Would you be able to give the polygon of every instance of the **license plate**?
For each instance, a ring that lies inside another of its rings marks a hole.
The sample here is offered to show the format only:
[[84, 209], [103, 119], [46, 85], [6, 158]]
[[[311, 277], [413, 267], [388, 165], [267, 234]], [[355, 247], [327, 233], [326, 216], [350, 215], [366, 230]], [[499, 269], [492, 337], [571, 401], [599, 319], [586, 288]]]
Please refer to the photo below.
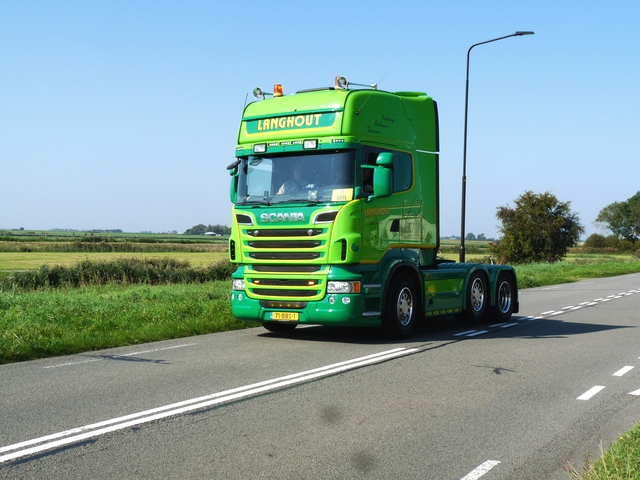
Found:
[[298, 321], [299, 319], [299, 313], [297, 312], [271, 312], [270, 315], [270, 320], [285, 321]]

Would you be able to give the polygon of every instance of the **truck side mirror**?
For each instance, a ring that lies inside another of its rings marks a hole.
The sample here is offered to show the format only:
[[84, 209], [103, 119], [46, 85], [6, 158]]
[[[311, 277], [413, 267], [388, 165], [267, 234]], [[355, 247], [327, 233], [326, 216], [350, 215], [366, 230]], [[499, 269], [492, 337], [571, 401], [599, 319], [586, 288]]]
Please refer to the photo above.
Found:
[[366, 201], [369, 201], [374, 198], [389, 197], [393, 192], [393, 153], [387, 152], [383, 152], [378, 155], [376, 162], [376, 166], [373, 173], [373, 187], [374, 195], [369, 196]]
[[237, 160], [233, 163], [227, 167], [231, 176], [230, 189], [230, 198], [231, 202], [235, 204], [237, 199], [238, 177], [238, 167], [241, 161]]

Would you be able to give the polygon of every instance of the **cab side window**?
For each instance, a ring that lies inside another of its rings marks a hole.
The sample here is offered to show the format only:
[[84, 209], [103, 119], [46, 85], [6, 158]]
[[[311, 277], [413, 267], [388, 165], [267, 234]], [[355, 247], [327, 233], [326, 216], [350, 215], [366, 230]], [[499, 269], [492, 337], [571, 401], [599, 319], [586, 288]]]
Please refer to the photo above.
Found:
[[[394, 154], [394, 170], [393, 174], [394, 192], [401, 192], [411, 188], [413, 181], [412, 162], [412, 158], [409, 153], [392, 150], [373, 147], [363, 147], [363, 164], [370, 165], [375, 165], [378, 154], [382, 152], [390, 152]], [[364, 191], [367, 192], [367, 178], [365, 175], [363, 182]]]

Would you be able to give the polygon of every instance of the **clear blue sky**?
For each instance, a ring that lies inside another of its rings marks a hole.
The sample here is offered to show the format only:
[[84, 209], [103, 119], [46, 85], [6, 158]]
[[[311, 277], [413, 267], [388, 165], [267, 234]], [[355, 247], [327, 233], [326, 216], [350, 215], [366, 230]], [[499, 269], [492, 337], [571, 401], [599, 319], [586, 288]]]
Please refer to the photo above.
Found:
[[121, 229], [125, 231], [183, 231], [197, 224], [230, 224], [227, 165], [233, 161], [239, 121], [246, 97], [257, 84], [268, 91], [275, 83], [283, 83], [286, 95], [300, 89], [331, 85], [336, 74], [358, 83], [380, 83], [380, 89], [425, 91], [438, 101], [441, 127], [441, 235], [459, 235], [466, 51], [472, 44], [523, 30], [534, 30], [534, 36], [512, 38], [474, 48], [471, 57], [468, 149], [467, 232], [497, 236], [496, 207], [510, 204], [526, 190], [554, 193], [560, 201], [569, 201], [589, 234], [600, 231], [592, 224], [601, 208], [613, 202], [626, 200], [640, 189], [638, 114], [640, 110], [640, 1], [562, 1], [305, 1], [51, 1], [7, 0], [0, 3], [0, 228], [51, 229]]

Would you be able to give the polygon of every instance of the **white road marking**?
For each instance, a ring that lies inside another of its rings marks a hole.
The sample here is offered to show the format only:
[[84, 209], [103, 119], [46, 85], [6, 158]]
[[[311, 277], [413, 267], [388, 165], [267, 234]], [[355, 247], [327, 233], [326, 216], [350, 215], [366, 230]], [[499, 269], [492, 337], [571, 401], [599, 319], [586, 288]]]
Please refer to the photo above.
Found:
[[167, 347], [160, 348], [149, 350], [141, 351], [118, 355], [111, 355], [106, 358], [97, 358], [75, 362], [69, 362], [61, 364], [47, 366], [43, 367], [45, 369], [56, 368], [76, 365], [105, 360], [108, 358], [116, 358], [133, 356], [138, 355], [160, 351], [168, 350], [190, 346], [196, 345], [196, 343], [192, 343], [188, 344], [184, 344]]
[[415, 353], [418, 349], [398, 348], [330, 365], [220, 392], [108, 420], [21, 442], [11, 445], [0, 447], [0, 453], [15, 451], [0, 457], [1, 463], [48, 450], [137, 425], [234, 400], [323, 377], [370, 365], [394, 358]]
[[516, 323], [512, 323], [504, 325], [503, 325], [499, 328], [507, 328], [512, 327], [518, 325], [517, 321]]
[[586, 392], [581, 395], [581, 396], [577, 397], [577, 400], [588, 400], [605, 388], [604, 386], [594, 386]]
[[552, 310], [553, 311], [549, 311], [543, 312], [539, 315], [546, 315], [556, 312]]
[[624, 367], [613, 374], [613, 376], [618, 376], [620, 377], [627, 373], [635, 367], [633, 366], [626, 366]]
[[500, 461], [488, 460], [466, 475], [460, 480], [477, 480], [492, 469], [500, 463]]
[[467, 331], [462, 332], [454, 334], [452, 335], [454, 336], [463, 336], [467, 335], [476, 331], [477, 330], [469, 330]]
[[631, 395], [640, 396], [640, 389], [629, 393]]
[[483, 330], [479, 331], [466, 335], [466, 337], [472, 337], [487, 333], [490, 332], [487, 330]]

